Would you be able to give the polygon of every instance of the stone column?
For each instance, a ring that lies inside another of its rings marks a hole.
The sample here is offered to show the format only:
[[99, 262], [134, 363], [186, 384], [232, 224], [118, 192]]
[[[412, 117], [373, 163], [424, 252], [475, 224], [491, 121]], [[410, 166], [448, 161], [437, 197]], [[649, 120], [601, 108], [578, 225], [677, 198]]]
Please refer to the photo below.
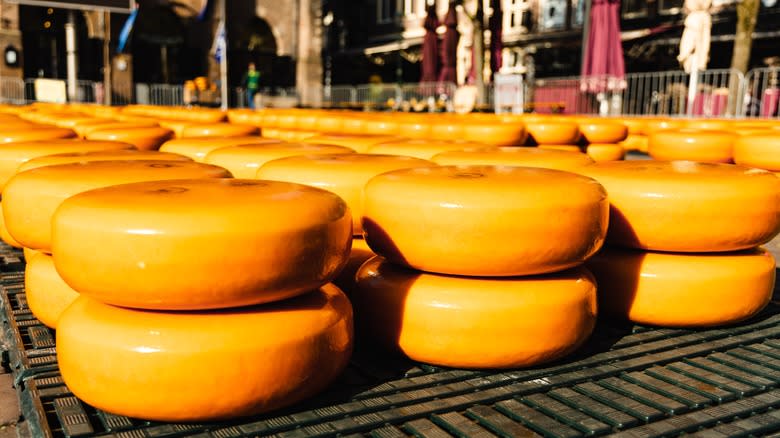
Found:
[[312, 106], [320, 106], [322, 102], [322, 79], [323, 75], [322, 54], [323, 33], [322, 16], [322, 0], [298, 0], [298, 9], [297, 37], [296, 60], [296, 86], [301, 105]]

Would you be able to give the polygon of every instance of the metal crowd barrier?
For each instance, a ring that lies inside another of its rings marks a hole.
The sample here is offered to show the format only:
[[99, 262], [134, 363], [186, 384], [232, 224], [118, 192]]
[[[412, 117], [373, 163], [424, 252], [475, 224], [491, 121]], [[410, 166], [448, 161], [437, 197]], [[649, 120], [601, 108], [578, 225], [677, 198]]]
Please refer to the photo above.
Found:
[[759, 68], [748, 72], [742, 84], [742, 93], [741, 112], [745, 117], [754, 118], [758, 117], [765, 118], [776, 118], [780, 116], [780, 68]]
[[23, 104], [26, 102], [25, 97], [25, 85], [24, 80], [18, 78], [0, 77], [0, 103], [9, 104]]
[[159, 84], [149, 84], [149, 102], [151, 105], [170, 106], [179, 106], [183, 105], [183, 85]]

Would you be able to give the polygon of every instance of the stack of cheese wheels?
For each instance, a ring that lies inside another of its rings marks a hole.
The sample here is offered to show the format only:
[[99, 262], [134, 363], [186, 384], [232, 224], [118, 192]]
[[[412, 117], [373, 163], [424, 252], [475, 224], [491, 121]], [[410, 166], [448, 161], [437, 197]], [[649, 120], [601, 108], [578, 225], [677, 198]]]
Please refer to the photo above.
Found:
[[266, 162], [257, 172], [257, 178], [292, 182], [309, 185], [330, 191], [342, 197], [350, 207], [353, 217], [353, 232], [356, 241], [352, 246], [358, 249], [351, 254], [349, 268], [340, 275], [335, 284], [344, 290], [349, 291], [353, 289], [356, 269], [370, 254], [362, 240], [362, 223], [364, 195], [363, 188], [372, 177], [393, 170], [432, 166], [432, 162], [422, 159], [404, 156], [371, 154], [323, 154], [292, 156]]
[[677, 160], [688, 160], [700, 162], [721, 163], [731, 163], [733, 159], [733, 145], [738, 136], [732, 132], [707, 129], [688, 128], [660, 130], [650, 134], [648, 141], [648, 153], [653, 159], [666, 161]]
[[585, 152], [595, 161], [615, 161], [624, 160], [626, 150], [619, 143], [627, 139], [628, 133], [628, 127], [623, 122], [616, 121], [588, 119], [584, 119], [579, 122], [578, 126], [585, 144]]
[[678, 327], [704, 327], [733, 323], [753, 316], [769, 302], [774, 286], [775, 262], [771, 254], [758, 247], [772, 239], [780, 230], [780, 180], [770, 172], [733, 165], [682, 161], [663, 162], [645, 161], [610, 162], [584, 167], [583, 172], [602, 183], [609, 193], [611, 208], [607, 247], [589, 261], [588, 266], [596, 276], [599, 284], [599, 306], [605, 315], [644, 324]]
[[81, 193], [65, 200], [55, 213], [52, 226], [53, 265], [64, 281], [81, 295], [58, 319], [56, 338], [58, 363], [64, 381], [76, 396], [96, 407], [115, 414], [160, 421], [211, 421], [258, 414], [293, 404], [324, 389], [346, 367], [353, 345], [352, 308], [346, 296], [330, 282], [347, 262], [352, 238], [352, 214], [344, 201], [332, 192], [292, 183], [227, 178], [146, 182], [118, 185]]
[[525, 125], [530, 140], [532, 140], [532, 144], [543, 146], [550, 145], [564, 145], [573, 146], [577, 144], [580, 139], [580, 133], [578, 125], [574, 121], [556, 120], [533, 119], [526, 122]]
[[590, 178], [559, 170], [506, 166], [443, 166], [392, 171], [375, 177], [366, 184], [363, 224], [366, 243], [379, 256], [368, 261], [359, 269], [351, 298], [360, 335], [387, 348], [399, 351], [416, 360], [438, 365], [471, 368], [507, 368], [529, 366], [553, 360], [572, 352], [588, 338], [596, 322], [596, 284], [589, 271], [579, 266], [600, 248], [607, 232], [608, 202], [603, 187]]
[[186, 161], [107, 161], [85, 162], [40, 167], [18, 173], [6, 184], [3, 194], [3, 214], [9, 234], [22, 246], [43, 253], [27, 262], [26, 291], [30, 309], [43, 323], [55, 329], [60, 313], [78, 296], [52, 271], [53, 266], [50, 260], [52, 218], [56, 210], [65, 199], [82, 192], [103, 187], [133, 182], [190, 178], [222, 178], [230, 176], [229, 172], [219, 167]]
[[743, 135], [739, 137], [735, 140], [733, 150], [735, 163], [741, 165], [769, 170], [776, 173], [780, 172], [780, 131], [767, 130], [764, 132], [756, 132]]

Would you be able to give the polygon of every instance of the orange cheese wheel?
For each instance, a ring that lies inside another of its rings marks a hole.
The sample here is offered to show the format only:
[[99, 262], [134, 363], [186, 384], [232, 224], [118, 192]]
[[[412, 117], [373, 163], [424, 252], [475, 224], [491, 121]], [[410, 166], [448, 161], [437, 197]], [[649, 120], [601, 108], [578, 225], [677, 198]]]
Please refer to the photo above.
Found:
[[195, 123], [191, 121], [175, 120], [159, 120], [158, 122], [160, 126], [171, 130], [174, 132], [175, 138], [180, 138], [184, 137], [184, 132], [185, 128], [194, 124]]
[[143, 151], [132, 149], [126, 150], [118, 150], [87, 152], [66, 153], [47, 155], [31, 159], [22, 164], [17, 170], [17, 173], [45, 166], [75, 163], [81, 163], [97, 161], [136, 161], [140, 160], [167, 161], [183, 161], [188, 162], [193, 160], [185, 156], [173, 153], [169, 153], [156, 151]]
[[360, 235], [362, 231], [361, 219], [363, 214], [363, 189], [366, 183], [374, 176], [393, 170], [435, 165], [432, 162], [411, 157], [388, 155], [348, 154], [327, 155], [310, 155], [289, 157], [267, 162], [257, 172], [256, 178], [292, 182], [314, 186], [330, 191], [338, 195], [346, 201], [352, 211], [353, 217], [353, 230], [356, 235]]
[[393, 262], [429, 272], [471, 276], [504, 276], [531, 275], [559, 271], [578, 265], [600, 248], [606, 235], [609, 206], [604, 188], [592, 179], [571, 173], [548, 169], [501, 166], [444, 166], [393, 171], [372, 178], [365, 187], [363, 227], [365, 238], [373, 251]]
[[58, 365], [66, 385], [77, 397], [102, 410], [119, 415], [161, 421], [197, 421], [222, 420], [268, 412], [302, 401], [327, 387], [347, 365], [353, 346], [352, 309], [346, 296], [333, 285], [327, 285], [308, 294], [282, 302], [233, 310], [167, 313], [114, 307], [82, 296], [73, 303], [60, 318], [56, 335]]
[[364, 153], [368, 150], [370, 146], [382, 143], [399, 140], [400, 138], [396, 136], [386, 135], [317, 135], [306, 138], [307, 143], [335, 145], [349, 148], [359, 153]]
[[621, 246], [661, 251], [688, 252], [715, 252], [747, 249], [768, 242], [780, 231], [780, 181], [769, 172], [732, 165], [682, 161], [666, 162], [645, 161], [600, 162], [582, 169], [582, 173], [596, 179], [608, 190], [611, 207], [608, 241]]
[[394, 137], [398, 135], [399, 127], [397, 122], [396, 122], [383, 117], [379, 118], [366, 120], [363, 124], [363, 134], [367, 135], [390, 136]]
[[85, 139], [92, 140], [102, 140], [119, 141], [129, 143], [133, 145], [140, 150], [156, 150], [164, 143], [173, 137], [173, 131], [169, 129], [160, 127], [139, 127], [135, 128], [100, 129], [87, 134]]
[[468, 278], [428, 274], [394, 265], [377, 256], [366, 263], [358, 271], [356, 288], [350, 296], [355, 314], [356, 334], [387, 349], [399, 350], [414, 360], [438, 365], [462, 368], [508, 368], [532, 366], [562, 357], [573, 351], [589, 337], [595, 325], [597, 309], [595, 281], [587, 270], [580, 268], [543, 276], [500, 278]]
[[273, 143], [271, 144], [254, 144], [226, 147], [217, 149], [209, 153], [203, 161], [209, 164], [220, 166], [227, 169], [237, 178], [252, 179], [256, 177], [258, 169], [267, 162], [277, 159], [299, 155], [338, 154], [355, 153], [350, 148], [332, 145], [322, 145], [303, 143]]
[[486, 144], [477, 142], [467, 141], [445, 141], [414, 139], [409, 140], [400, 140], [387, 142], [369, 146], [366, 153], [373, 154], [399, 155], [415, 157], [428, 160], [440, 153], [450, 151], [456, 151], [471, 148], [489, 147]]
[[31, 141], [48, 140], [71, 138], [77, 136], [71, 129], [51, 127], [39, 127], [5, 129], [0, 130], [0, 143], [27, 142]]
[[80, 137], [84, 138], [89, 134], [96, 131], [105, 130], [139, 128], [149, 128], [159, 126], [157, 122], [149, 120], [130, 122], [119, 122], [115, 120], [105, 119], [100, 119], [98, 120], [86, 121], [78, 123], [72, 128], [77, 134]]
[[527, 137], [526, 126], [522, 123], [481, 122], [483, 123], [472, 123], [464, 125], [463, 130], [463, 139], [467, 141], [482, 142], [494, 146], [519, 146], [525, 144]]
[[347, 263], [342, 271], [332, 282], [349, 296], [355, 288], [356, 280], [356, 275], [360, 267], [368, 260], [377, 255], [368, 247], [364, 239], [360, 238], [354, 238], [349, 258]]
[[617, 161], [625, 159], [625, 149], [621, 146], [617, 144], [603, 144], [591, 143], [586, 148], [586, 154], [596, 162], [607, 161]]
[[22, 248], [23, 246], [12, 237], [8, 231], [5, 222], [4, 218], [4, 214], [2, 214], [2, 202], [0, 202], [0, 239], [10, 246], [16, 248]]
[[57, 269], [65, 281], [79, 292], [109, 304], [146, 309], [210, 309], [242, 306], [281, 300], [313, 290], [330, 281], [347, 262], [352, 238], [351, 213], [342, 199], [332, 193], [303, 185], [279, 182], [236, 179], [199, 179], [127, 184], [89, 191], [69, 198], [58, 208], [52, 223], [52, 248]]
[[246, 125], [230, 123], [215, 123], [213, 124], [191, 124], [184, 127], [181, 135], [183, 138], [194, 137], [239, 137], [256, 135], [259, 131], [257, 127], [250, 125]]
[[636, 135], [642, 135], [644, 131], [645, 127], [645, 120], [638, 118], [617, 118], [612, 120], [616, 122], [624, 124], [627, 127], [629, 136]]
[[398, 129], [397, 134], [402, 137], [413, 139], [427, 139], [431, 137], [431, 133], [432, 131], [431, 126], [427, 120], [423, 118], [415, 118], [417, 119], [401, 120], [397, 122]]
[[464, 139], [465, 131], [465, 122], [454, 118], [453, 120], [439, 121], [431, 126], [431, 137], [436, 140], [445, 141], [455, 141]]
[[624, 150], [629, 151], [634, 151], [647, 152], [648, 148], [648, 137], [643, 135], [629, 134], [625, 140], [618, 143]]
[[745, 135], [736, 139], [734, 143], [734, 161], [738, 164], [775, 171], [780, 171], [780, 132], [773, 134], [770, 131], [765, 134], [759, 134]]
[[0, 190], [11, 177], [16, 173], [19, 166], [33, 158], [61, 153], [98, 151], [109, 150], [122, 150], [133, 149], [132, 145], [125, 143], [106, 141], [62, 140], [44, 140], [46, 141], [23, 142], [11, 143], [0, 147]]
[[543, 145], [548, 144], [552, 145], [571, 144], [577, 143], [580, 137], [579, 129], [577, 124], [572, 122], [557, 121], [553, 122], [549, 122], [538, 120], [526, 122], [525, 127], [528, 133], [534, 140], [538, 144]]
[[686, 128], [690, 129], [705, 130], [726, 131], [730, 132], [735, 125], [733, 122], [725, 120], [711, 119], [691, 119], [689, 120], [681, 120]]
[[458, 151], [446, 152], [437, 155], [431, 160], [440, 165], [473, 165], [535, 167], [562, 170], [574, 170], [582, 166], [590, 164], [594, 162], [586, 155], [579, 152], [574, 152], [528, 147], [499, 147], [495, 148], [477, 148]]
[[242, 137], [210, 137], [206, 138], [202, 137], [175, 139], [165, 142], [158, 150], [164, 152], [174, 153], [186, 156], [201, 163], [211, 151], [224, 147], [248, 144], [268, 144], [281, 143], [280, 140], [271, 139], [253, 136], [244, 136]]
[[82, 192], [103, 187], [134, 182], [191, 178], [222, 178], [230, 176], [229, 172], [219, 167], [193, 162], [159, 161], [106, 161], [84, 162], [42, 167], [18, 173], [6, 184], [3, 194], [3, 212], [9, 233], [24, 247], [51, 252], [51, 221], [55, 211], [65, 199]]
[[79, 294], [64, 282], [55, 269], [53, 259], [49, 254], [38, 252], [26, 258], [25, 281], [25, 289], [28, 305], [32, 314], [45, 325], [56, 330], [57, 323], [63, 311], [78, 298]]
[[319, 115], [315, 121], [314, 130], [324, 134], [334, 134], [342, 132], [343, 128], [343, 124], [345, 117], [339, 114], [325, 112]]
[[643, 128], [642, 135], [649, 136], [659, 131], [665, 130], [669, 130], [680, 129], [685, 127], [685, 123], [681, 120], [661, 119], [649, 119], [645, 121]]
[[628, 127], [622, 123], [607, 121], [587, 121], [579, 123], [579, 129], [582, 135], [588, 143], [596, 144], [609, 143], [616, 143], [625, 140], [628, 135]]
[[739, 137], [732, 133], [724, 131], [715, 131], [688, 129], [679, 129], [675, 130], [664, 130], [656, 132], [650, 135], [648, 141], [648, 154], [656, 160], [686, 160], [702, 162], [729, 163], [733, 160], [733, 143]]
[[734, 323], [751, 317], [767, 305], [773, 293], [775, 277], [775, 261], [771, 254], [763, 249], [753, 249], [741, 252], [710, 254], [677, 254], [606, 248], [588, 261], [587, 265], [596, 276], [599, 287], [599, 311], [605, 316], [651, 325], [681, 327], [702, 327]]
[[25, 260], [30, 260], [36, 255], [43, 252], [28, 248], [22, 248], [23, 252], [23, 257], [24, 255]]
[[583, 152], [579, 146], [575, 145], [542, 145], [544, 144], [538, 146], [538, 149], [545, 150], [555, 150], [568, 152], [581, 153]]

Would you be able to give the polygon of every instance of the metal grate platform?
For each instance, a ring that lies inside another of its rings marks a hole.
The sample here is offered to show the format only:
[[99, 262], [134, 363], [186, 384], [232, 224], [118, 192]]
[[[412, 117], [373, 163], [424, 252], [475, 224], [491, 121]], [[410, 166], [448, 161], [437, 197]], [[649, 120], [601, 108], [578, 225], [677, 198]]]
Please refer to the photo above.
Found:
[[437, 437], [514, 437], [533, 436], [570, 437], [614, 435], [628, 437], [675, 436], [684, 433], [705, 437], [763, 436], [780, 431], [780, 307], [774, 302], [756, 318], [737, 326], [710, 330], [682, 330], [600, 324], [586, 346], [567, 360], [541, 368], [492, 372], [449, 369], [421, 365], [358, 348], [348, 370], [325, 393], [305, 403], [271, 415], [218, 424], [160, 424], [113, 415], [95, 409], [74, 397], [63, 383], [57, 368], [53, 332], [38, 322], [26, 307], [19, 254], [0, 246], [0, 257], [6, 262], [0, 269], [0, 300], [3, 328], [13, 347], [5, 359], [17, 381], [23, 412], [35, 436], [52, 437], [112, 436], [129, 438], [194, 436], [219, 438], [263, 436], [299, 437], [308, 436]]

